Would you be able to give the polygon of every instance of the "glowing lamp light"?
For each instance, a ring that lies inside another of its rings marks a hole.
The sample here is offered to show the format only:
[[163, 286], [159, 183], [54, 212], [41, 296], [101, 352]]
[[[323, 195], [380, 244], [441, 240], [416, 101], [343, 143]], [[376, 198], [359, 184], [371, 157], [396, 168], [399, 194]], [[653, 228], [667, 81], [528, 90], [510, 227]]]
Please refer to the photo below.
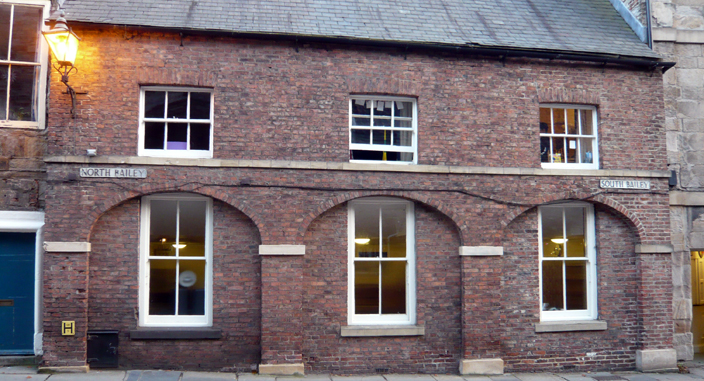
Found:
[[565, 238], [554, 238], [550, 240], [553, 241], [551, 242], [558, 244], [563, 244], [567, 242], [569, 240]]
[[173, 244], [172, 246], [175, 248], [182, 249], [186, 247], [186, 244]]
[[68, 66], [73, 67], [76, 59], [79, 43], [79, 39], [73, 32], [69, 30], [66, 21], [62, 16], [56, 22], [55, 27], [43, 34], [49, 46], [53, 56], [59, 66]]
[[370, 238], [355, 238], [355, 243], [362, 245], [368, 244], [370, 242]]

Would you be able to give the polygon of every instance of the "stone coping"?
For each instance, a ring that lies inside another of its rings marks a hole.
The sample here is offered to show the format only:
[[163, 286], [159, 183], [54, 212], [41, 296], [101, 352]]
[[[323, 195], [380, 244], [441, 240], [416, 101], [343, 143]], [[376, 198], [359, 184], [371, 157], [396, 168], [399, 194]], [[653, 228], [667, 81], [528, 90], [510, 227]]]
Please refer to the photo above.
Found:
[[75, 156], [49, 156], [44, 159], [45, 163], [58, 164], [108, 165], [140, 165], [227, 168], [293, 169], [387, 172], [418, 173], [497, 175], [561, 176], [606, 177], [670, 178], [670, 171], [636, 170], [590, 170], [501, 167], [427, 165], [363, 163], [298, 161], [276, 160], [240, 160], [206, 159], [164, 158], [131, 156], [104, 156], [90, 157], [73, 155]]

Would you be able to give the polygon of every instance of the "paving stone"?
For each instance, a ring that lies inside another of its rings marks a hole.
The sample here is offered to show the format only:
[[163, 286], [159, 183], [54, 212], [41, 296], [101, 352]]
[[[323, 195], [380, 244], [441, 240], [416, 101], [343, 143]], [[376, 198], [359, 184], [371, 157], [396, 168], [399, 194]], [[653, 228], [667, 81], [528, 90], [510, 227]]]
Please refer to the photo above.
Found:
[[205, 372], [183, 372], [182, 376], [181, 381], [196, 381], [219, 380], [237, 380], [237, 375], [234, 373], [227, 373]]
[[586, 374], [580, 373], [568, 373], [562, 374], [562, 372], [559, 376], [568, 381], [596, 381], [592, 377]]
[[10, 374], [0, 373], [0, 381], [43, 381], [47, 380], [50, 375], [46, 374]]
[[647, 375], [639, 374], [629, 374], [627, 375], [620, 375], [624, 378], [630, 381], [655, 381], [657, 380]]
[[240, 381], [276, 381], [276, 376], [260, 375], [253, 374], [247, 373], [243, 373], [245, 374], [238, 374], [238, 376], [237, 380]]
[[519, 373], [513, 375], [522, 381], [564, 381], [563, 377], [556, 376], [552, 374], [546, 373]]
[[35, 374], [38, 372], [37, 371], [36, 367], [32, 366], [9, 366], [5, 367], [0, 367], [0, 374]]
[[515, 381], [519, 380], [519, 379], [512, 375], [508, 374], [506, 375], [501, 375], [493, 376], [489, 376], [490, 380], [495, 381]]
[[[307, 381], [331, 381], [333, 378], [329, 375], [325, 374], [314, 374], [310, 375], [306, 374], [304, 379]], [[291, 381], [295, 380], [291, 378]], [[282, 378], [281, 380], [286, 380]]]
[[140, 376], [139, 381], [179, 381], [181, 375], [181, 371], [152, 371], [148, 370], [146, 371], [142, 371], [141, 378]]
[[91, 371], [88, 373], [60, 373], [51, 375], [48, 381], [121, 381], [125, 380], [125, 371]]
[[464, 380], [471, 381], [491, 381], [491, 379], [489, 377], [485, 376], [480, 376], [464, 375], [466, 376], [462, 376]]
[[[439, 381], [464, 381], [468, 379], [465, 377], [460, 376], [456, 375], [433, 375], [436, 380]], [[489, 379], [485, 377], [485, 381], [489, 381]], [[478, 381], [482, 379], [476, 379]]]
[[388, 381], [436, 381], [436, 378], [430, 375], [406, 375], [392, 374], [384, 375], [384, 378]]
[[333, 376], [332, 379], [334, 381], [385, 381], [384, 377], [380, 375], [371, 375], [369, 376]]

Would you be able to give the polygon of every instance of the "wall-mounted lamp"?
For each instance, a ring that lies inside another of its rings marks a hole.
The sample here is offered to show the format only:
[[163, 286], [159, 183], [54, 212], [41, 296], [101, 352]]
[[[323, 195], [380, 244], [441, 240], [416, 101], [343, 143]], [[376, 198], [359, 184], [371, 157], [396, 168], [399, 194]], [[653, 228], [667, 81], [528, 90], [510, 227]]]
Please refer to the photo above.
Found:
[[75, 118], [76, 98], [76, 92], [68, 83], [70, 74], [75, 70], [78, 71], [74, 66], [79, 43], [79, 39], [69, 28], [64, 17], [65, 14], [62, 10], [60, 16], [56, 21], [54, 27], [48, 31], [42, 32], [49, 46], [56, 63], [52, 66], [61, 74], [61, 82], [67, 86], [67, 92], [71, 97], [72, 105], [71, 112], [72, 118]]

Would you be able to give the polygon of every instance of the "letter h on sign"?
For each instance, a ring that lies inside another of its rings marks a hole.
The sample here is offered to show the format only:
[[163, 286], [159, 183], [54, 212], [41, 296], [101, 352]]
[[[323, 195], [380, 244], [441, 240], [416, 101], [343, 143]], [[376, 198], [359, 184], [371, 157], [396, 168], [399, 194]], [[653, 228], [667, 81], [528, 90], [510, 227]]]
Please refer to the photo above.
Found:
[[71, 335], [75, 335], [75, 321], [62, 321], [62, 335], [64, 336]]

